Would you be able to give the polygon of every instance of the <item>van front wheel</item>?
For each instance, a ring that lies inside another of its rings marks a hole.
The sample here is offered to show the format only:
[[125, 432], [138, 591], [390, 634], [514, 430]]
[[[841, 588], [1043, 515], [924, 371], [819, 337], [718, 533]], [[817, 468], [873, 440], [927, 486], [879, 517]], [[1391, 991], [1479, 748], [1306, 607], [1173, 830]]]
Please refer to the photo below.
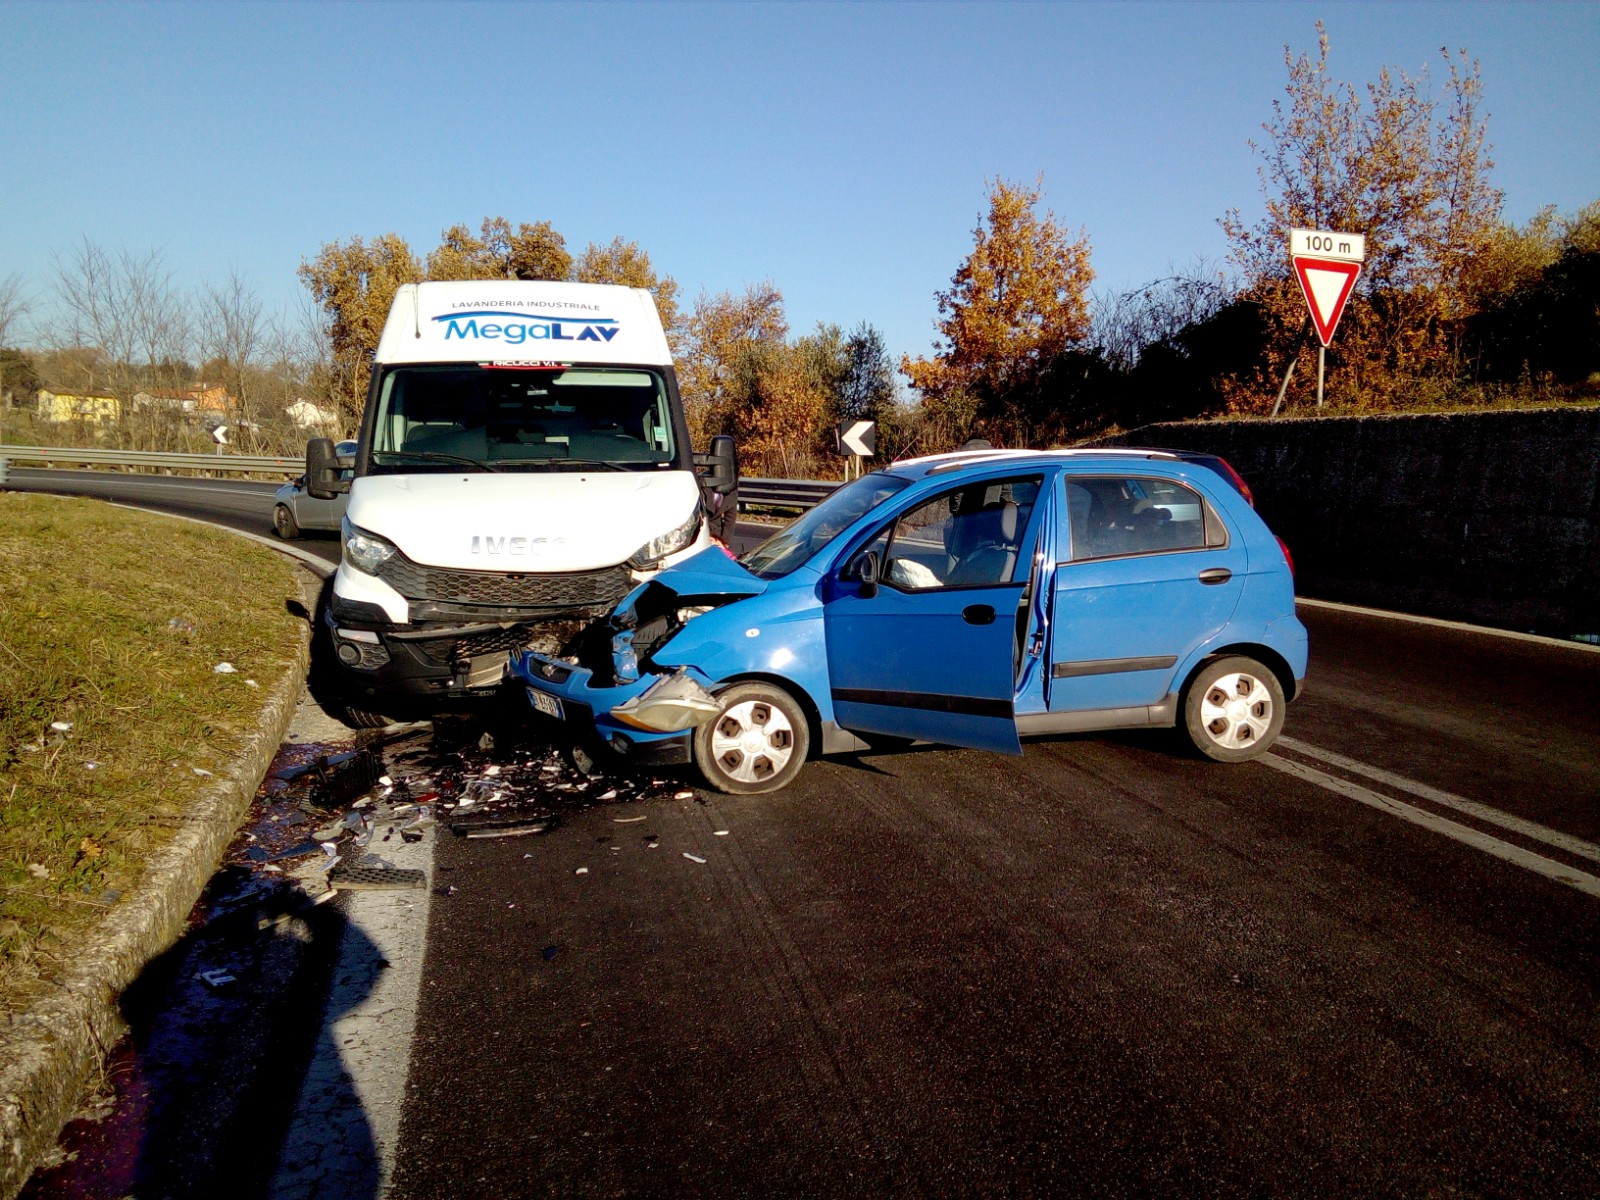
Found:
[[788, 785], [799, 773], [808, 757], [810, 729], [805, 713], [796, 700], [783, 689], [761, 682], [739, 683], [718, 694], [723, 707], [718, 717], [696, 729], [692, 743], [695, 764], [712, 789], [737, 796], [774, 792]]

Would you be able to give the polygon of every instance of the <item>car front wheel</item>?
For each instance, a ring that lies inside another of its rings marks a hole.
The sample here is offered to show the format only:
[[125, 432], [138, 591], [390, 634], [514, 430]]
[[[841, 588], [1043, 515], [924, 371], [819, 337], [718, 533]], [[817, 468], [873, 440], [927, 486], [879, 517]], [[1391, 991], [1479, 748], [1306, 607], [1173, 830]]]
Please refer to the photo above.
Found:
[[758, 682], [735, 684], [717, 696], [724, 706], [718, 717], [696, 729], [693, 740], [694, 763], [713, 790], [739, 795], [768, 793], [786, 787], [804, 766], [809, 750], [809, 726], [803, 709], [789, 693], [775, 686]]
[[285, 505], [279, 504], [274, 508], [273, 521], [275, 530], [280, 538], [287, 540], [292, 540], [298, 537], [300, 531], [294, 516]]
[[1226, 656], [1209, 662], [1194, 676], [1185, 694], [1183, 709], [1184, 726], [1189, 742], [1204, 756], [1219, 762], [1242, 762], [1265, 754], [1282, 730], [1286, 705], [1283, 689], [1275, 675], [1258, 661], [1242, 656]]

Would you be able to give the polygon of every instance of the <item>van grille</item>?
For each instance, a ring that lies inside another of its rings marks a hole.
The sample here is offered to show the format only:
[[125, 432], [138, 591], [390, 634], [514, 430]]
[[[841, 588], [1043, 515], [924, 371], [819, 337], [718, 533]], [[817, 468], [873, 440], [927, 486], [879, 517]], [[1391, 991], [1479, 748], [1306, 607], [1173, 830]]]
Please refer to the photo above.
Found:
[[538, 609], [555, 612], [579, 609], [608, 610], [630, 590], [634, 584], [626, 567], [618, 566], [592, 571], [564, 573], [509, 573], [455, 570], [418, 565], [397, 554], [381, 565], [376, 574], [410, 602], [425, 601], [446, 604], [469, 604]]

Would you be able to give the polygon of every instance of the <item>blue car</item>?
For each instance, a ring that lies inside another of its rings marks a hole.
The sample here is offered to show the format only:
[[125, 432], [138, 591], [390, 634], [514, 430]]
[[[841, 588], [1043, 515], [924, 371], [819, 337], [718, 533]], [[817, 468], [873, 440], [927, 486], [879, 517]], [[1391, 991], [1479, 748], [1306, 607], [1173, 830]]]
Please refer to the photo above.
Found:
[[1214, 468], [1163, 451], [972, 451], [905, 461], [855, 480], [738, 560], [714, 547], [638, 586], [617, 606], [589, 651], [567, 659], [521, 651], [511, 662], [534, 708], [642, 764], [693, 763], [714, 789], [739, 795], [774, 791], [792, 782], [810, 756], [922, 741], [1020, 754], [1023, 736], [1175, 726], [1203, 756], [1226, 763], [1253, 759], [1271, 747], [1306, 673], [1307, 635], [1296, 616], [1289, 556], [1244, 496]]

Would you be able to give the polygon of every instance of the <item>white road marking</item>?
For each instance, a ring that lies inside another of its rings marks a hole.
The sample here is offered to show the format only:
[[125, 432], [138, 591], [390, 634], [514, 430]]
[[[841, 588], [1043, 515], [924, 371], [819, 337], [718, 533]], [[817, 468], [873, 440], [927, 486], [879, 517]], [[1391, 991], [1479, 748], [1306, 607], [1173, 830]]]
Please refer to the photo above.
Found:
[[1367, 805], [1429, 830], [1449, 837], [1513, 864], [1600, 899], [1600, 878], [1503, 841], [1488, 834], [1308, 766], [1268, 753], [1257, 761], [1272, 768]]
[[1316, 600], [1298, 595], [1295, 599], [1297, 605], [1347, 612], [1370, 617], [1431, 626], [1448, 629], [1595, 653], [1600, 653], [1600, 646], [1566, 639], [1489, 627], [1463, 622], [1423, 616], [1330, 601]]
[[1288, 737], [1280, 736], [1276, 744], [1281, 747], [1477, 818], [1574, 855], [1600, 862], [1600, 847], [1585, 841], [1466, 798], [1426, 785]]

